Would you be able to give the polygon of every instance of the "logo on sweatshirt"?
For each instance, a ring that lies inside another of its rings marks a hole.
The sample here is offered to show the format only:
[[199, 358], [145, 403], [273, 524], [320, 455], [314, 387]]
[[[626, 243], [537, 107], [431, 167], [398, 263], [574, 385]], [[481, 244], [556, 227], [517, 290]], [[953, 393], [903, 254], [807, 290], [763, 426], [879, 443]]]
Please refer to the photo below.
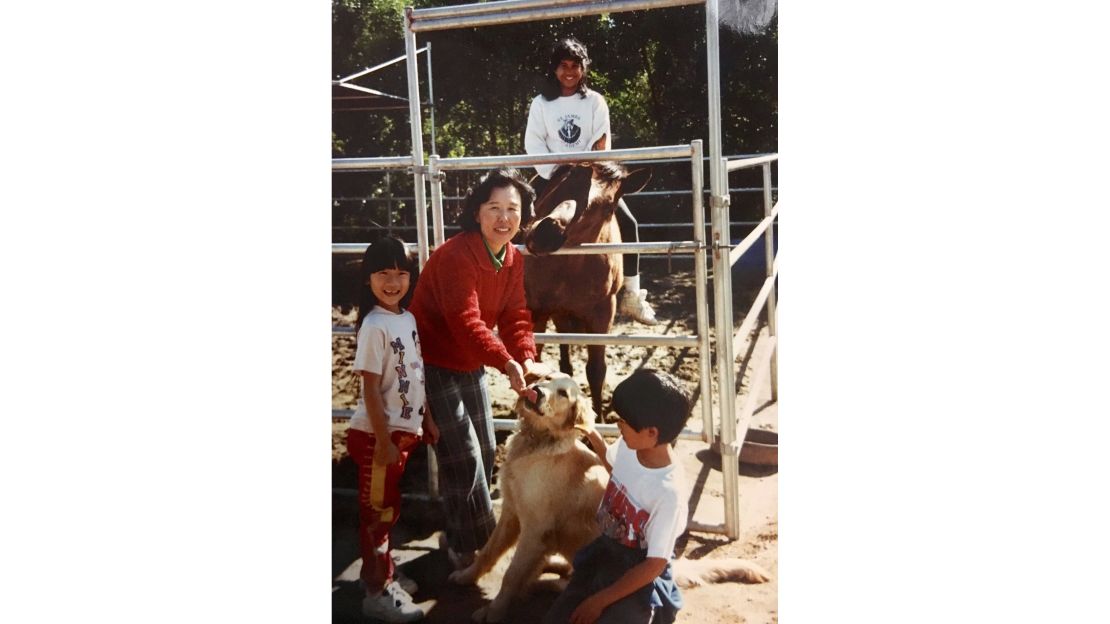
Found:
[[569, 145], [574, 145], [578, 142], [581, 135], [581, 128], [575, 124], [574, 118], [569, 116], [563, 119], [563, 124], [558, 133], [560, 139]]

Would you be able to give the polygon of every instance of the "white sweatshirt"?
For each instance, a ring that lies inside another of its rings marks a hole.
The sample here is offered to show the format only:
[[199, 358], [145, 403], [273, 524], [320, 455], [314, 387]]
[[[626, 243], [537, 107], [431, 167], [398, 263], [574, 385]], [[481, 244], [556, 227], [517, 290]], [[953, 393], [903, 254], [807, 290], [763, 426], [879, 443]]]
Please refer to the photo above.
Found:
[[[609, 136], [605, 149], [612, 147], [608, 106], [603, 96], [588, 88], [584, 99], [577, 93], [550, 101], [539, 95], [531, 103], [524, 140], [526, 153], [539, 154], [587, 151], [603, 136]], [[549, 179], [557, 165], [535, 165], [536, 170], [544, 179]]]

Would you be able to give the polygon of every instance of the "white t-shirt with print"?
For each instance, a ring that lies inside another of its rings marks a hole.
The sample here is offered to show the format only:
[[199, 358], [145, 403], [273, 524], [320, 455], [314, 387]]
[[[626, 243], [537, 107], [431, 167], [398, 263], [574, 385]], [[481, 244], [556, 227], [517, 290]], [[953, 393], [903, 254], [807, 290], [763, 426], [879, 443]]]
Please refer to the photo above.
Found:
[[[376, 305], [366, 316], [358, 332], [355, 358], [353, 367], [355, 371], [364, 371], [381, 375], [381, 394], [389, 429], [419, 433], [425, 411], [425, 376], [414, 315], [405, 310], [397, 315]], [[350, 428], [373, 433], [364, 403], [360, 392], [354, 414], [350, 422]]]
[[607, 447], [606, 458], [612, 468], [611, 477], [596, 516], [603, 534], [628, 547], [646, 550], [646, 557], [672, 559], [677, 538], [685, 531], [688, 512], [688, 493], [684, 470], [678, 462], [661, 468], [647, 468], [640, 463], [634, 451], [628, 448], [622, 437]]
[[[590, 151], [595, 142], [603, 136], [610, 135], [605, 149], [613, 147], [610, 129], [609, 109], [603, 96], [595, 91], [587, 89], [586, 97], [582, 98], [578, 93], [548, 101], [540, 94], [531, 103], [524, 141], [527, 154], [540, 154]], [[549, 179], [557, 165], [535, 165], [536, 170], [544, 179]]]

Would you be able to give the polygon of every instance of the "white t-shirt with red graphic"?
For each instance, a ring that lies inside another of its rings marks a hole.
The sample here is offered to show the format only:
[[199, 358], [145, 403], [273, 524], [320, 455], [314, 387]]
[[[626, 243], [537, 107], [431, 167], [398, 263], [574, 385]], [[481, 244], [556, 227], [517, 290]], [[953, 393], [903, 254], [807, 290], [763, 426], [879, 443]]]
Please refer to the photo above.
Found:
[[[358, 332], [356, 352], [353, 367], [355, 371], [367, 371], [381, 376], [380, 390], [389, 429], [419, 434], [425, 411], [425, 375], [414, 316], [405, 309], [398, 315], [376, 305], [364, 319]], [[374, 433], [360, 392], [355, 410], [349, 427], [369, 433]]]
[[687, 500], [688, 494], [684, 470], [678, 462], [662, 468], [646, 468], [639, 461], [634, 450], [629, 449], [622, 437], [607, 448], [606, 459], [612, 467], [611, 477], [597, 513], [597, 517], [602, 533], [626, 546], [646, 551], [646, 557], [669, 559], [673, 558], [675, 542], [686, 528], [688, 510]]
[[[526, 154], [541, 154], [590, 151], [593, 145], [604, 135], [611, 135], [609, 109], [603, 95], [588, 88], [584, 98], [577, 93], [570, 96], [563, 96], [549, 101], [539, 94], [531, 103], [524, 141]], [[544, 179], [549, 179], [557, 165], [535, 165], [536, 170]], [[610, 136], [605, 149], [611, 149], [613, 140]]]

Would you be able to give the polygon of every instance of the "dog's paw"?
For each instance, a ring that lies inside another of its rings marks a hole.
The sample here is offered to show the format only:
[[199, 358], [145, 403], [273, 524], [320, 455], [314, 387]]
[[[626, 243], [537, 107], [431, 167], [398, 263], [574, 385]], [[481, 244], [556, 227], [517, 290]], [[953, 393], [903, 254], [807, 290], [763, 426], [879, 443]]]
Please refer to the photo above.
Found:
[[546, 557], [544, 563], [543, 571], [557, 574], [561, 577], [569, 577], [573, 569], [572, 565], [566, 558], [559, 554], [551, 554]]
[[458, 585], [473, 585], [476, 581], [475, 575], [473, 572], [473, 566], [470, 566], [462, 570], [458, 570], [450, 573], [447, 579], [451, 582]]

